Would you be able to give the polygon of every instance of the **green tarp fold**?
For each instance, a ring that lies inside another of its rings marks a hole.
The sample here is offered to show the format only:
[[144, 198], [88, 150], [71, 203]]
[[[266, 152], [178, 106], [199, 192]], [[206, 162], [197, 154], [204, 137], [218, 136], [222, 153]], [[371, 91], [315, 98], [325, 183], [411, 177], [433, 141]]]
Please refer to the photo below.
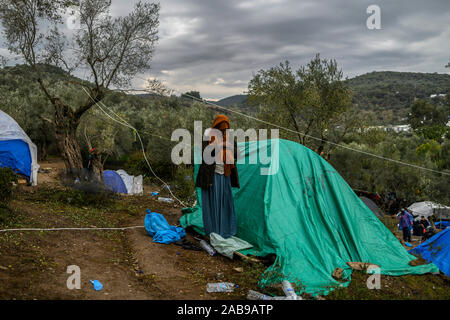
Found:
[[[237, 144], [245, 163], [237, 164], [241, 188], [233, 190], [237, 220], [237, 237], [252, 244], [253, 248], [241, 252], [258, 256], [277, 254], [277, 260], [262, 276], [259, 284], [263, 287], [285, 279], [297, 284], [297, 293], [306, 292], [315, 295], [325, 295], [338, 286], [348, 286], [352, 270], [346, 262], [370, 262], [381, 267], [380, 273], [388, 275], [420, 274], [439, 271], [435, 265], [410, 266], [408, 262], [414, 259], [394, 236], [360, 199], [333, 167], [313, 151], [295, 142], [278, 139], [274, 140], [255, 141]], [[187, 213], [179, 220], [183, 227], [191, 226], [200, 233], [204, 234], [202, 222], [201, 199], [201, 190], [197, 189], [198, 203], [191, 213]], [[335, 280], [331, 275], [336, 268], [343, 268], [344, 283]], [[198, 160], [201, 150], [196, 149], [194, 155]], [[271, 159], [267, 162], [266, 148]], [[195, 165], [195, 178], [199, 167]]]

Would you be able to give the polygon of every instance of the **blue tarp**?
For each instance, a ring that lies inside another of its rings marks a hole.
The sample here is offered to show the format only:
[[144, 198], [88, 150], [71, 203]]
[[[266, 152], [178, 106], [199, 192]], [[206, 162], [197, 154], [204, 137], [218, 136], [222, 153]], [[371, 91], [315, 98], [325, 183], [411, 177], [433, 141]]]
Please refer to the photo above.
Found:
[[126, 186], [121, 177], [117, 172], [109, 170], [105, 170], [103, 175], [104, 177], [104, 182], [106, 189], [116, 193], [120, 193], [127, 194], [127, 190]]
[[153, 241], [158, 243], [169, 244], [178, 241], [182, 238], [186, 236], [186, 232], [183, 228], [174, 226], [170, 226], [166, 220], [161, 214], [155, 212], [151, 212], [148, 208], [144, 223], [145, 227], [148, 234], [153, 237]]
[[31, 175], [31, 167], [32, 161], [30, 152], [28, 144], [22, 140], [16, 139], [18, 140], [4, 140], [0, 141], [0, 167], [9, 167], [14, 171], [23, 175], [30, 179]]
[[439, 221], [441, 222], [436, 222], [435, 225], [437, 228], [444, 229], [447, 227], [450, 227], [450, 221]]
[[446, 276], [450, 276], [450, 229], [447, 229], [438, 233], [426, 241], [408, 252], [420, 256], [428, 262], [433, 262]]

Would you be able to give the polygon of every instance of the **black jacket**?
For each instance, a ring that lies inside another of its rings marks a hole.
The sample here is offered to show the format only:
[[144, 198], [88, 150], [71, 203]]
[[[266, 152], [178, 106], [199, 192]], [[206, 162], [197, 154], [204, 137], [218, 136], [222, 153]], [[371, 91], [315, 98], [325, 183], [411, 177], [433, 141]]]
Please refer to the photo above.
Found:
[[[197, 177], [195, 186], [204, 189], [209, 189], [213, 185], [215, 169], [216, 164], [206, 164], [202, 156], [202, 163], [200, 166]], [[236, 188], [240, 188], [238, 174], [236, 166], [231, 169], [231, 177], [230, 175], [231, 183], [231, 187]], [[235, 141], [234, 143], [234, 159], [235, 161], [240, 158], [240, 154]], [[203, 141], [202, 150], [202, 155], [205, 149], [209, 143], [208, 141]], [[213, 151], [211, 156], [215, 156], [215, 152]]]

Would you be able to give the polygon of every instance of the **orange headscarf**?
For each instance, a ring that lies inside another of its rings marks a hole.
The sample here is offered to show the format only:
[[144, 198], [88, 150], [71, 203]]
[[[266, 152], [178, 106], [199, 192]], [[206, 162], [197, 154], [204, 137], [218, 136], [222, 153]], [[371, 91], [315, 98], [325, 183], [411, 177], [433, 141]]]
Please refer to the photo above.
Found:
[[[223, 144], [224, 146], [222, 150], [220, 155], [223, 161], [224, 165], [224, 172], [225, 176], [231, 176], [231, 170], [234, 166], [234, 158], [232, 150], [226, 148], [227, 140], [228, 138], [226, 134], [223, 138]], [[217, 115], [213, 122], [211, 128], [215, 129], [220, 130], [230, 129], [230, 123], [229, 118], [225, 115]], [[214, 141], [216, 137], [212, 136], [210, 142], [211, 145]]]

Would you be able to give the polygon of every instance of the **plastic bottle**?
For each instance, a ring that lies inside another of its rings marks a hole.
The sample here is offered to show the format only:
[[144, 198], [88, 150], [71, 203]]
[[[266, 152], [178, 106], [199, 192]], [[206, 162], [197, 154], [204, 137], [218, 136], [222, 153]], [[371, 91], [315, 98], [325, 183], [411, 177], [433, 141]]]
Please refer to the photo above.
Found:
[[301, 297], [297, 296], [297, 295], [290, 282], [286, 280], [282, 281], [282, 288], [288, 300], [301, 300]]
[[204, 240], [201, 240], [200, 243], [200, 245], [209, 255], [214, 256], [216, 255], [216, 250]]
[[207, 292], [233, 292], [235, 288], [235, 284], [234, 283], [226, 282], [221, 282], [219, 283], [208, 283], [206, 288]]
[[169, 203], [173, 203], [174, 201], [174, 200], [170, 198], [158, 197], [158, 201], [160, 202]]
[[249, 290], [247, 297], [248, 300], [274, 300], [273, 297], [269, 296], [253, 290]]

